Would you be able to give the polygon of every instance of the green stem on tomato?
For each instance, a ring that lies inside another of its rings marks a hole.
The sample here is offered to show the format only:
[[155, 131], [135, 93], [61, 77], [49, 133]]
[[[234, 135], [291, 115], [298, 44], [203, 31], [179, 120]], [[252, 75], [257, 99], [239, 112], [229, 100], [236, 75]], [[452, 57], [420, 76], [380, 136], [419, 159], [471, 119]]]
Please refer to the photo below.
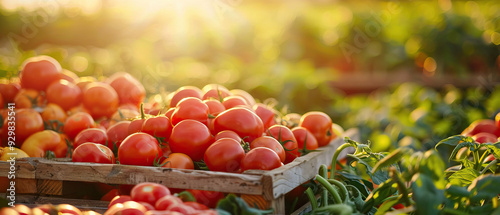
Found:
[[492, 161], [482, 170], [481, 169], [480, 175], [482, 175], [486, 173], [490, 167], [497, 164], [498, 163], [498, 159], [496, 159]]
[[328, 181], [328, 180], [319, 175], [316, 175], [316, 180], [332, 195], [334, 200], [335, 204], [339, 204], [342, 203], [340, 196], [333, 186]]
[[[325, 206], [328, 205], [328, 191], [325, 189], [323, 189], [321, 198], [321, 202], [322, 202], [321, 206]], [[323, 164], [322, 164], [319, 169], [319, 176], [320, 174], [323, 178], [327, 178], [328, 177], [328, 173], [327, 166]]]
[[479, 156], [479, 152], [476, 147], [477, 146], [474, 146], [473, 157], [474, 157], [475, 165], [475, 169], [479, 171], [481, 170], [480, 167], [481, 169], [481, 164]]
[[311, 206], [314, 211], [317, 207], [318, 209], [318, 203], [316, 197], [315, 197], [313, 192], [311, 188], [309, 188], [311, 187], [307, 188], [305, 192], [308, 198], [311, 203]]
[[339, 147], [338, 147], [333, 156], [330, 169], [330, 179], [333, 179], [335, 174], [336, 162], [339, 155], [345, 148], [352, 147], [352, 145], [348, 143], [344, 143], [344, 144]]
[[331, 184], [332, 184], [338, 187], [341, 192], [343, 197], [344, 197], [343, 202], [345, 203], [349, 198], [349, 194], [347, 190], [347, 189], [344, 184], [337, 180], [333, 179], [328, 179], [327, 181]]
[[402, 195], [402, 199], [405, 206], [410, 206], [411, 204], [411, 202], [408, 197], [409, 193], [406, 187], [399, 174], [394, 167], [390, 167], [389, 172], [392, 179], [397, 185], [398, 192], [399, 191]]
[[139, 119], [145, 119], [146, 117], [144, 110], [144, 107], [142, 102], [140, 105], [140, 110], [141, 118]]

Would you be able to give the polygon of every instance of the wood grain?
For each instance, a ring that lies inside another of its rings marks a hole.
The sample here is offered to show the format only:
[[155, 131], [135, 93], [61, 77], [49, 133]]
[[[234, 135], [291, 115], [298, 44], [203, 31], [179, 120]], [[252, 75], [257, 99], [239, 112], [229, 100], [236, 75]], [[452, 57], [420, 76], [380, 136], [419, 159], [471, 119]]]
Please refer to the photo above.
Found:
[[[16, 180], [17, 178], [34, 179], [35, 177], [35, 169], [36, 169], [34, 161], [34, 160], [38, 158], [25, 158], [21, 159], [17, 159], [15, 162], [14, 167], [15, 165], [15, 171], [14, 169]], [[8, 176], [10, 171], [11, 171], [11, 163], [9, 162], [4, 161], [0, 161], [0, 177], [6, 177]]]
[[17, 195], [16, 198], [16, 203], [21, 203], [32, 207], [43, 204], [51, 204], [55, 205], [60, 204], [69, 204], [77, 206], [81, 210], [92, 210], [102, 214], [108, 209], [109, 202], [105, 201], [94, 200], [76, 199], [71, 199], [55, 197], [49, 197], [33, 195]]

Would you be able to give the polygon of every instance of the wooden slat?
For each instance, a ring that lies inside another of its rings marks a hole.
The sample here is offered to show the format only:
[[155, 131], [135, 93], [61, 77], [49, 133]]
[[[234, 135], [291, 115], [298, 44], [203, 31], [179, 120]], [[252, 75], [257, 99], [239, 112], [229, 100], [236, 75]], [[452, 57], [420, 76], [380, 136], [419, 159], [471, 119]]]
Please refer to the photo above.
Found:
[[16, 186], [16, 194], [34, 194], [38, 192], [37, 185], [37, 180], [35, 179], [27, 179], [19, 178], [15, 180]]
[[143, 182], [154, 182], [166, 185], [167, 187], [189, 189], [214, 190], [212, 191], [229, 192], [247, 194], [262, 194], [263, 192], [261, 180], [263, 176], [255, 175], [239, 174], [215, 172], [196, 170], [187, 170], [153, 167], [146, 167], [122, 165], [83, 163], [77, 163], [57, 162], [45, 160], [39, 160], [36, 171], [36, 175], [38, 179], [73, 181], [98, 182], [112, 184], [135, 184]]
[[[35, 166], [36, 164], [33, 162], [34, 158], [22, 158], [24, 159], [20, 159], [16, 160], [14, 165], [15, 167], [15, 173], [16, 179], [19, 178], [35, 179]], [[11, 165], [9, 162], [4, 161], [0, 161], [0, 177], [6, 177], [8, 176], [10, 171]]]
[[[273, 186], [271, 190], [273, 191], [273, 198], [277, 198], [289, 192], [298, 186], [312, 179], [317, 173], [319, 166], [322, 164], [330, 165], [333, 155], [338, 147], [339, 146], [344, 143], [343, 137], [334, 139], [329, 145], [321, 148], [321, 151], [310, 153], [302, 157], [297, 158], [290, 164], [268, 172], [263, 173], [266, 176], [270, 176], [273, 182]], [[344, 136], [353, 137], [355, 138], [358, 133], [357, 129], [350, 129], [344, 133]]]
[[63, 181], [51, 180], [46, 180], [41, 179], [37, 180], [37, 188], [38, 194], [49, 195], [62, 195], [63, 193]]
[[107, 209], [109, 202], [105, 201], [94, 200], [76, 199], [71, 199], [55, 197], [48, 197], [33, 195], [16, 195], [16, 203], [21, 203], [30, 206], [34, 207], [38, 205], [47, 204], [51, 204], [55, 205], [60, 204], [70, 204], [76, 206], [81, 210], [91, 210], [95, 211], [99, 213], [104, 213]]

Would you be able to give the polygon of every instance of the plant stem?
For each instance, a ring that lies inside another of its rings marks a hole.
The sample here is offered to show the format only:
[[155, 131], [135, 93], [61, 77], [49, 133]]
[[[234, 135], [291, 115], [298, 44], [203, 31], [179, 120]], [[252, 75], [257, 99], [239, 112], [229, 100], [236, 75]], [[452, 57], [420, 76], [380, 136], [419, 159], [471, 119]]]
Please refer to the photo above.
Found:
[[408, 197], [408, 191], [405, 185], [402, 181], [399, 174], [398, 173], [394, 167], [390, 167], [389, 172], [390, 170], [390, 175], [393, 181], [396, 182], [398, 190], [402, 195], [402, 199], [405, 206], [410, 206], [411, 204], [411, 203]]
[[344, 143], [344, 144], [339, 147], [338, 147], [333, 156], [330, 169], [330, 177], [328, 178], [333, 179], [335, 175], [336, 162], [339, 155], [345, 148], [352, 147], [352, 144], [346, 143]]
[[[325, 189], [323, 189], [322, 192], [321, 202], [322, 202], [321, 206], [325, 206], [328, 205], [328, 191]], [[319, 169], [319, 175], [320, 175], [325, 178], [329, 177], [328, 176], [328, 172], [327, 168], [325, 164], [322, 164]]]
[[339, 194], [338, 193], [335, 189], [326, 179], [319, 175], [316, 175], [316, 179], [322, 186], [328, 190], [328, 191], [333, 197], [335, 204], [339, 204], [343, 202], [342, 201]]
[[481, 169], [480, 175], [481, 175], [485, 174], [490, 167], [496, 165], [498, 163], [498, 159], [496, 159], [492, 161], [482, 170]]
[[314, 211], [318, 206], [318, 203], [311, 188], [309, 188], [311, 187], [307, 188], [305, 192], [308, 198], [311, 203], [311, 206]]
[[328, 179], [328, 182], [338, 187], [342, 194], [344, 198], [343, 202], [345, 203], [349, 198], [349, 194], [346, 187], [345, 188], [344, 184], [337, 180], [333, 179]]

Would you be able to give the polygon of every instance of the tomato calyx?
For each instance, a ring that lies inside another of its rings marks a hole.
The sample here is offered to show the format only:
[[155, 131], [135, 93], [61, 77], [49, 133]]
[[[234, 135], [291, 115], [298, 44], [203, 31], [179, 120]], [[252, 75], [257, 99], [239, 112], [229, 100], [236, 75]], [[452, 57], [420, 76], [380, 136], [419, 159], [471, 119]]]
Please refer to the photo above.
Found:
[[276, 139], [270, 132], [269, 135], [277, 140], [278, 140], [279, 143], [283, 146], [284, 150], [288, 153], [291, 151], [293, 151], [297, 149], [298, 148], [288, 149], [289, 148], [285, 147], [285, 144], [289, 142], [294, 142], [291, 140], [287, 140], [283, 141], [281, 138], [281, 127], [279, 130], [278, 136], [280, 136]]
[[215, 119], [213, 118], [217, 117], [209, 113], [208, 116], [209, 119]]
[[[322, 151], [320, 150], [311, 150], [307, 149], [306, 144], [307, 146], [307, 139], [308, 135], [306, 135], [304, 140], [303, 147], [302, 149], [298, 149], [299, 152], [301, 156], [307, 155], [308, 153], [313, 152]], [[285, 150], [287, 149], [284, 146]]]
[[174, 195], [175, 196], [179, 198], [184, 202], [197, 202], [197, 200], [191, 192], [187, 191], [183, 191]]
[[73, 144], [71, 144], [71, 142], [66, 138], [64, 138], [66, 143], [67, 147], [66, 157], [72, 158], [73, 148]]
[[58, 133], [62, 133], [62, 129], [61, 129], [64, 125], [64, 123], [58, 120], [48, 120], [48, 122], [43, 121], [44, 125], [44, 129], [46, 130], [50, 130], [54, 131]]
[[244, 140], [249, 138], [249, 136], [244, 136], [246, 137], [241, 138], [240, 144], [244, 150], [245, 152], [246, 153], [251, 150], [250, 145], [249, 143]]
[[54, 152], [50, 150], [49, 150], [45, 152], [44, 158], [47, 159], [51, 160], [56, 158], [56, 156]]
[[209, 169], [206, 164], [204, 160], [200, 160], [202, 161], [195, 161], [193, 162], [195, 166], [195, 169], [203, 170], [207, 170], [208, 171]]
[[[166, 165], [168, 163], [170, 162], [167, 162], [163, 164], [161, 164], [162, 162], [162, 155], [161, 157], [158, 153], [155, 157], [154, 161], [153, 162], [153, 166], [156, 167], [162, 167]], [[161, 147], [161, 144], [160, 145]]]

